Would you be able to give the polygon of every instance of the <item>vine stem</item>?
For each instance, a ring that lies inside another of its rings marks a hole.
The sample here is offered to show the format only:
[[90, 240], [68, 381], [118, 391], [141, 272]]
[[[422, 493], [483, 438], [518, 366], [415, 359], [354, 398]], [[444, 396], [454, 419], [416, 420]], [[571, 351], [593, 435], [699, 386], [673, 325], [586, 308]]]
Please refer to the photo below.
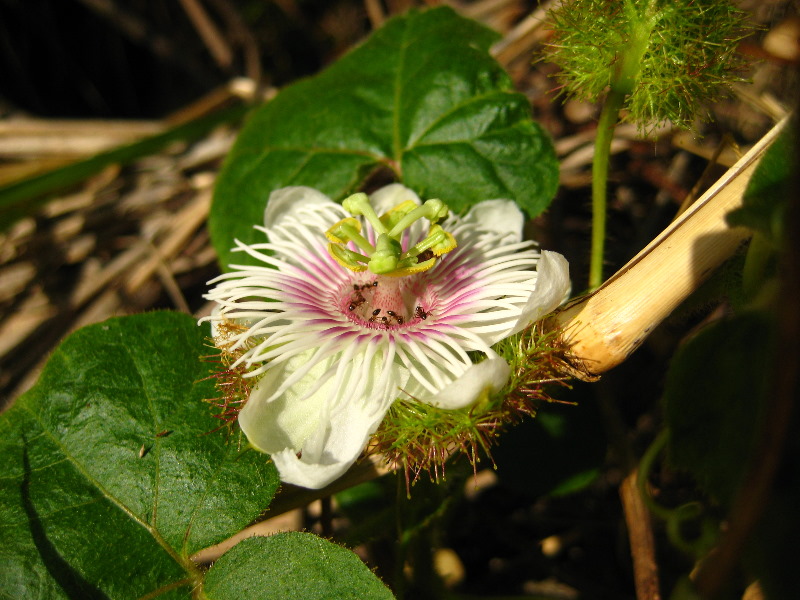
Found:
[[599, 287], [603, 281], [603, 270], [606, 229], [607, 199], [607, 185], [611, 145], [619, 114], [625, 98], [625, 94], [613, 89], [609, 92], [604, 104], [599, 121], [594, 153], [592, 173], [592, 236], [590, 262], [589, 285], [590, 291]]
[[627, 41], [619, 50], [618, 57], [599, 121], [593, 160], [592, 179], [592, 235], [589, 280], [589, 292], [597, 289], [603, 282], [604, 251], [606, 234], [607, 196], [607, 185], [611, 145], [618, 118], [626, 97], [634, 91], [641, 66], [642, 59], [650, 43], [652, 31], [661, 16], [650, 0], [640, 7], [630, 0], [626, 0], [624, 10], [630, 22]]

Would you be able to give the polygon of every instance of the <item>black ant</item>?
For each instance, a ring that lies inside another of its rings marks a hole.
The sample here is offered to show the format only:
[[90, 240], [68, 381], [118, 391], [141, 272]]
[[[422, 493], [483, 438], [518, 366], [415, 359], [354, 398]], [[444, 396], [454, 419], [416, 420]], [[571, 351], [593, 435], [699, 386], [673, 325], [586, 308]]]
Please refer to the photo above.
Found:
[[352, 298], [351, 296], [351, 301], [348, 306], [348, 310], [352, 312], [367, 300], [362, 295], [359, 290]]
[[426, 249], [418, 255], [417, 256], [418, 263], [426, 262], [427, 261], [434, 257], [434, 252], [430, 249]]
[[426, 320], [430, 313], [425, 311], [422, 307], [418, 305], [415, 309], [415, 317], [420, 318], [418, 319]]
[[361, 284], [353, 283], [353, 293], [351, 296], [351, 301], [347, 308], [351, 312], [363, 304], [366, 300], [362, 292], [378, 286], [377, 280], [370, 283]]
[[398, 324], [403, 324], [404, 320], [402, 316], [397, 315], [394, 311], [387, 311], [388, 315], [396, 320]]

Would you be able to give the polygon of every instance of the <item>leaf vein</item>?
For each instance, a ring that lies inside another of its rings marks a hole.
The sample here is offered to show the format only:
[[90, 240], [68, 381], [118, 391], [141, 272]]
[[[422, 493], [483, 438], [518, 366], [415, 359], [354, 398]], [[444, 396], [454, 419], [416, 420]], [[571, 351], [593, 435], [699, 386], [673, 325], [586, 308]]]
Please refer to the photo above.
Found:
[[[418, 135], [414, 140], [409, 142], [406, 150], [422, 145], [418, 142], [431, 132], [435, 130], [438, 125], [458, 111], [475, 103], [481, 103], [491, 99], [496, 96], [499, 97], [511, 95], [516, 96], [517, 92], [511, 92], [503, 90], [492, 90], [489, 92], [475, 96], [471, 96], [460, 103], [452, 106], [450, 109], [444, 112], [427, 126], [425, 130]], [[484, 132], [494, 135], [514, 128], [513, 126], [500, 129], [493, 128]], [[523, 118], [513, 123], [515, 125], [523, 122]], [[482, 135], [474, 139], [479, 139], [484, 136]], [[440, 142], [444, 144], [450, 142]]]

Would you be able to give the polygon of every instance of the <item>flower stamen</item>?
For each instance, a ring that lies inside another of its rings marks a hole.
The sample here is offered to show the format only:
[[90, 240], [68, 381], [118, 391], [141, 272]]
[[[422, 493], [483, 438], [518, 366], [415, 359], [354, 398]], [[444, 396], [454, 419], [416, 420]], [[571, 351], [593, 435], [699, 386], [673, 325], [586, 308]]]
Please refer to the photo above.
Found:
[[393, 237], [398, 238], [401, 233], [413, 223], [421, 218], [425, 218], [434, 224], [447, 215], [448, 211], [448, 207], [440, 199], [431, 199], [426, 201], [423, 205], [416, 208], [404, 216], [398, 223], [394, 225], [389, 235]]
[[349, 241], [354, 242], [360, 249], [369, 254], [375, 253], [375, 247], [370, 244], [368, 240], [361, 235], [361, 224], [356, 218], [345, 218], [334, 225], [326, 232], [326, 236], [329, 241], [340, 244], [345, 244]]
[[428, 236], [423, 240], [408, 250], [405, 255], [413, 257], [417, 257], [427, 250], [431, 250], [432, 254], [438, 257], [454, 249], [457, 245], [454, 237], [449, 233], [445, 231], [438, 225], [433, 225], [430, 229]]
[[[456, 248], [457, 244], [453, 235], [436, 223], [448, 215], [448, 206], [439, 199], [426, 200], [421, 206], [409, 200], [400, 203], [379, 217], [370, 203], [368, 196], [363, 193], [356, 193], [344, 200], [342, 205], [353, 217], [342, 219], [326, 231], [326, 238], [331, 242], [328, 246], [329, 253], [341, 265], [350, 270], [357, 272], [369, 269], [373, 274], [402, 277], [428, 270], [435, 265], [436, 259]], [[405, 251], [401, 241], [404, 232], [423, 217], [430, 222], [428, 234]], [[373, 227], [377, 239], [374, 246], [362, 235], [360, 222], [355, 217], [363, 216]], [[351, 242], [366, 254], [361, 254], [345, 246]]]
[[348, 249], [343, 244], [333, 243], [328, 244], [328, 252], [340, 265], [352, 271], [357, 272], [363, 271], [367, 269], [367, 265], [361, 263], [367, 263], [371, 260], [369, 257]]
[[363, 193], [356, 193], [345, 199], [342, 203], [343, 208], [353, 216], [363, 216], [374, 227], [376, 234], [382, 234], [388, 231], [377, 215], [371, 205], [367, 194]]

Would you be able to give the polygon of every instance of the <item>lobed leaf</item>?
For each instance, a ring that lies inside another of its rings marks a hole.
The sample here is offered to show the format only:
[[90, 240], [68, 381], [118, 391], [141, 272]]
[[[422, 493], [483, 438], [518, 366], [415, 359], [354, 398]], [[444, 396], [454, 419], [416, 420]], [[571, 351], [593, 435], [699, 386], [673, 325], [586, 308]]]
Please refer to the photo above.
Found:
[[263, 455], [228, 442], [223, 434], [206, 435], [217, 426], [202, 400], [215, 396], [214, 386], [207, 378], [210, 367], [198, 357], [211, 353], [205, 342], [208, 332], [187, 315], [162, 312], [115, 319], [79, 330], [64, 341], [49, 360], [37, 384], [0, 418], [0, 562], [0, 598], [182, 598], [201, 580], [199, 571], [188, 558], [197, 550], [220, 541], [239, 531], [267, 507], [279, 483], [276, 469]]
[[252, 225], [261, 224], [269, 192], [288, 185], [308, 185], [339, 200], [362, 185], [371, 173], [384, 167], [425, 198], [439, 197], [459, 212], [484, 199], [513, 198], [532, 217], [544, 210], [554, 195], [559, 178], [553, 145], [543, 129], [531, 120], [528, 99], [514, 91], [509, 77], [487, 52], [497, 34], [445, 7], [419, 12], [413, 11], [389, 21], [358, 47], [322, 73], [284, 88], [274, 100], [257, 110], [241, 132], [218, 179], [208, 227], [223, 266], [230, 262], [234, 238], [250, 244], [259, 238]]

